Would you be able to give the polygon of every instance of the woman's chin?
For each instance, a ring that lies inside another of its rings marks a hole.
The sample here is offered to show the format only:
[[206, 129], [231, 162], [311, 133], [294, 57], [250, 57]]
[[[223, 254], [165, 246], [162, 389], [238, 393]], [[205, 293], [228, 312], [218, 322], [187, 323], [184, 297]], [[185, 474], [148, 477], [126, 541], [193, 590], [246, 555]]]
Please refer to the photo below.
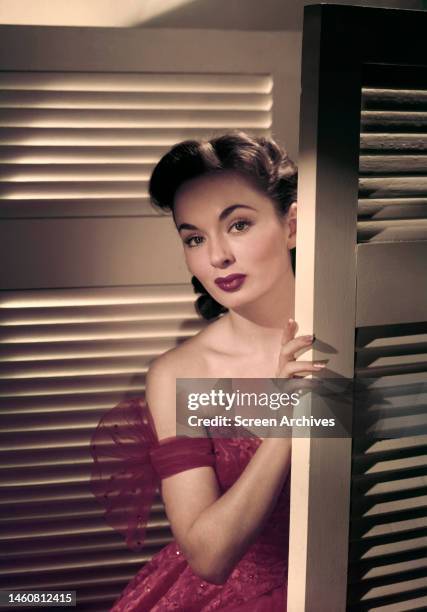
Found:
[[245, 295], [240, 294], [240, 295], [235, 294], [232, 296], [228, 297], [224, 299], [224, 297], [220, 303], [229, 310], [232, 310], [238, 313], [240, 310], [244, 310], [256, 301], [256, 297], [245, 294]]

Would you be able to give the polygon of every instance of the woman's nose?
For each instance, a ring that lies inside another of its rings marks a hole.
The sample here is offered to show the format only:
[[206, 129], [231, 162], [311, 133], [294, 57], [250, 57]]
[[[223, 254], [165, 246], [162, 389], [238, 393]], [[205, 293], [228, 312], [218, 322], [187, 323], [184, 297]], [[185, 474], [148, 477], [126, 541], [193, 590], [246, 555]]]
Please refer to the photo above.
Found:
[[210, 256], [211, 264], [215, 267], [222, 268], [226, 268], [236, 260], [232, 252], [229, 244], [226, 239], [216, 239], [211, 241], [210, 248]]

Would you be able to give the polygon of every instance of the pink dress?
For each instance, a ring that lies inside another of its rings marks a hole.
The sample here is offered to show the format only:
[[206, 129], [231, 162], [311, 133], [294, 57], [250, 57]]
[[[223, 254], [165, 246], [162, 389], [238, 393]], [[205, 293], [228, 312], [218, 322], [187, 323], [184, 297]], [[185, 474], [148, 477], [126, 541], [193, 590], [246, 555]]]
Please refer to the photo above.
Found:
[[[250, 434], [246, 437], [232, 438], [220, 437], [220, 432], [214, 432], [215, 437], [201, 438], [171, 438], [158, 442], [149, 410], [142, 398], [134, 398], [123, 402], [106, 414], [99, 424], [93, 436], [91, 448], [95, 463], [92, 478], [92, 492], [105, 506], [107, 522], [125, 536], [127, 545], [134, 550], [139, 550], [143, 544], [145, 527], [156, 491], [164, 477], [196, 467], [210, 466], [214, 469], [222, 492], [226, 491], [238, 478], [261, 443], [260, 439]], [[221, 585], [212, 584], [198, 577], [191, 569], [175, 541], [164, 547], [133, 578], [113, 606], [110, 612], [211, 612], [218, 610], [233, 612], [286, 612], [287, 575], [289, 528], [290, 472], [275, 506], [258, 538], [239, 561], [225, 583]]]

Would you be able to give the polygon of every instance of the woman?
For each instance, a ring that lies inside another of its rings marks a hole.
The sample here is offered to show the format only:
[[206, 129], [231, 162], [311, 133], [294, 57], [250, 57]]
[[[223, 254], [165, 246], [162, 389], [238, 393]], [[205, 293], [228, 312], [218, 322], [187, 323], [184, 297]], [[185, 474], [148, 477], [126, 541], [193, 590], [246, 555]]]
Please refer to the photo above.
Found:
[[[198, 311], [211, 322], [204, 330], [151, 363], [146, 383], [146, 404], [138, 399], [125, 404], [128, 414], [140, 419], [136, 445], [149, 453], [135, 462], [134, 489], [141, 499], [127, 499], [129, 507], [134, 502], [140, 524], [146, 522], [152, 497], [147, 500], [158, 482], [175, 539], [135, 576], [113, 607], [114, 612], [183, 610], [208, 612], [212, 610], [286, 610], [286, 593], [291, 448], [290, 438], [176, 438], [175, 387], [176, 378], [267, 378], [300, 376], [320, 370], [323, 364], [295, 360], [295, 352], [310, 348], [313, 336], [296, 336], [297, 325], [294, 319], [294, 276], [290, 254], [296, 243], [296, 166], [273, 140], [233, 133], [206, 142], [187, 141], [176, 146], [159, 161], [150, 180], [150, 194], [155, 205], [171, 212], [184, 247], [185, 260], [199, 296]], [[111, 421], [106, 417], [93, 440], [98, 446]], [[102, 486], [94, 493], [106, 495]]]

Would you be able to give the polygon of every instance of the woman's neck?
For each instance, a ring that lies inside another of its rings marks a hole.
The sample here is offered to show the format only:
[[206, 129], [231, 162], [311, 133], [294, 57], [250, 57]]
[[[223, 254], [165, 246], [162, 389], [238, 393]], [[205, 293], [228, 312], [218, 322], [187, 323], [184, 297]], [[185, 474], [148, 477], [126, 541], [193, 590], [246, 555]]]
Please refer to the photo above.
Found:
[[231, 334], [231, 339], [235, 347], [242, 348], [247, 354], [247, 350], [260, 354], [271, 355], [272, 347], [280, 346], [280, 342], [283, 332], [289, 318], [294, 318], [295, 306], [295, 278], [291, 269], [288, 276], [272, 291], [253, 302], [235, 310], [230, 310], [227, 316]]

